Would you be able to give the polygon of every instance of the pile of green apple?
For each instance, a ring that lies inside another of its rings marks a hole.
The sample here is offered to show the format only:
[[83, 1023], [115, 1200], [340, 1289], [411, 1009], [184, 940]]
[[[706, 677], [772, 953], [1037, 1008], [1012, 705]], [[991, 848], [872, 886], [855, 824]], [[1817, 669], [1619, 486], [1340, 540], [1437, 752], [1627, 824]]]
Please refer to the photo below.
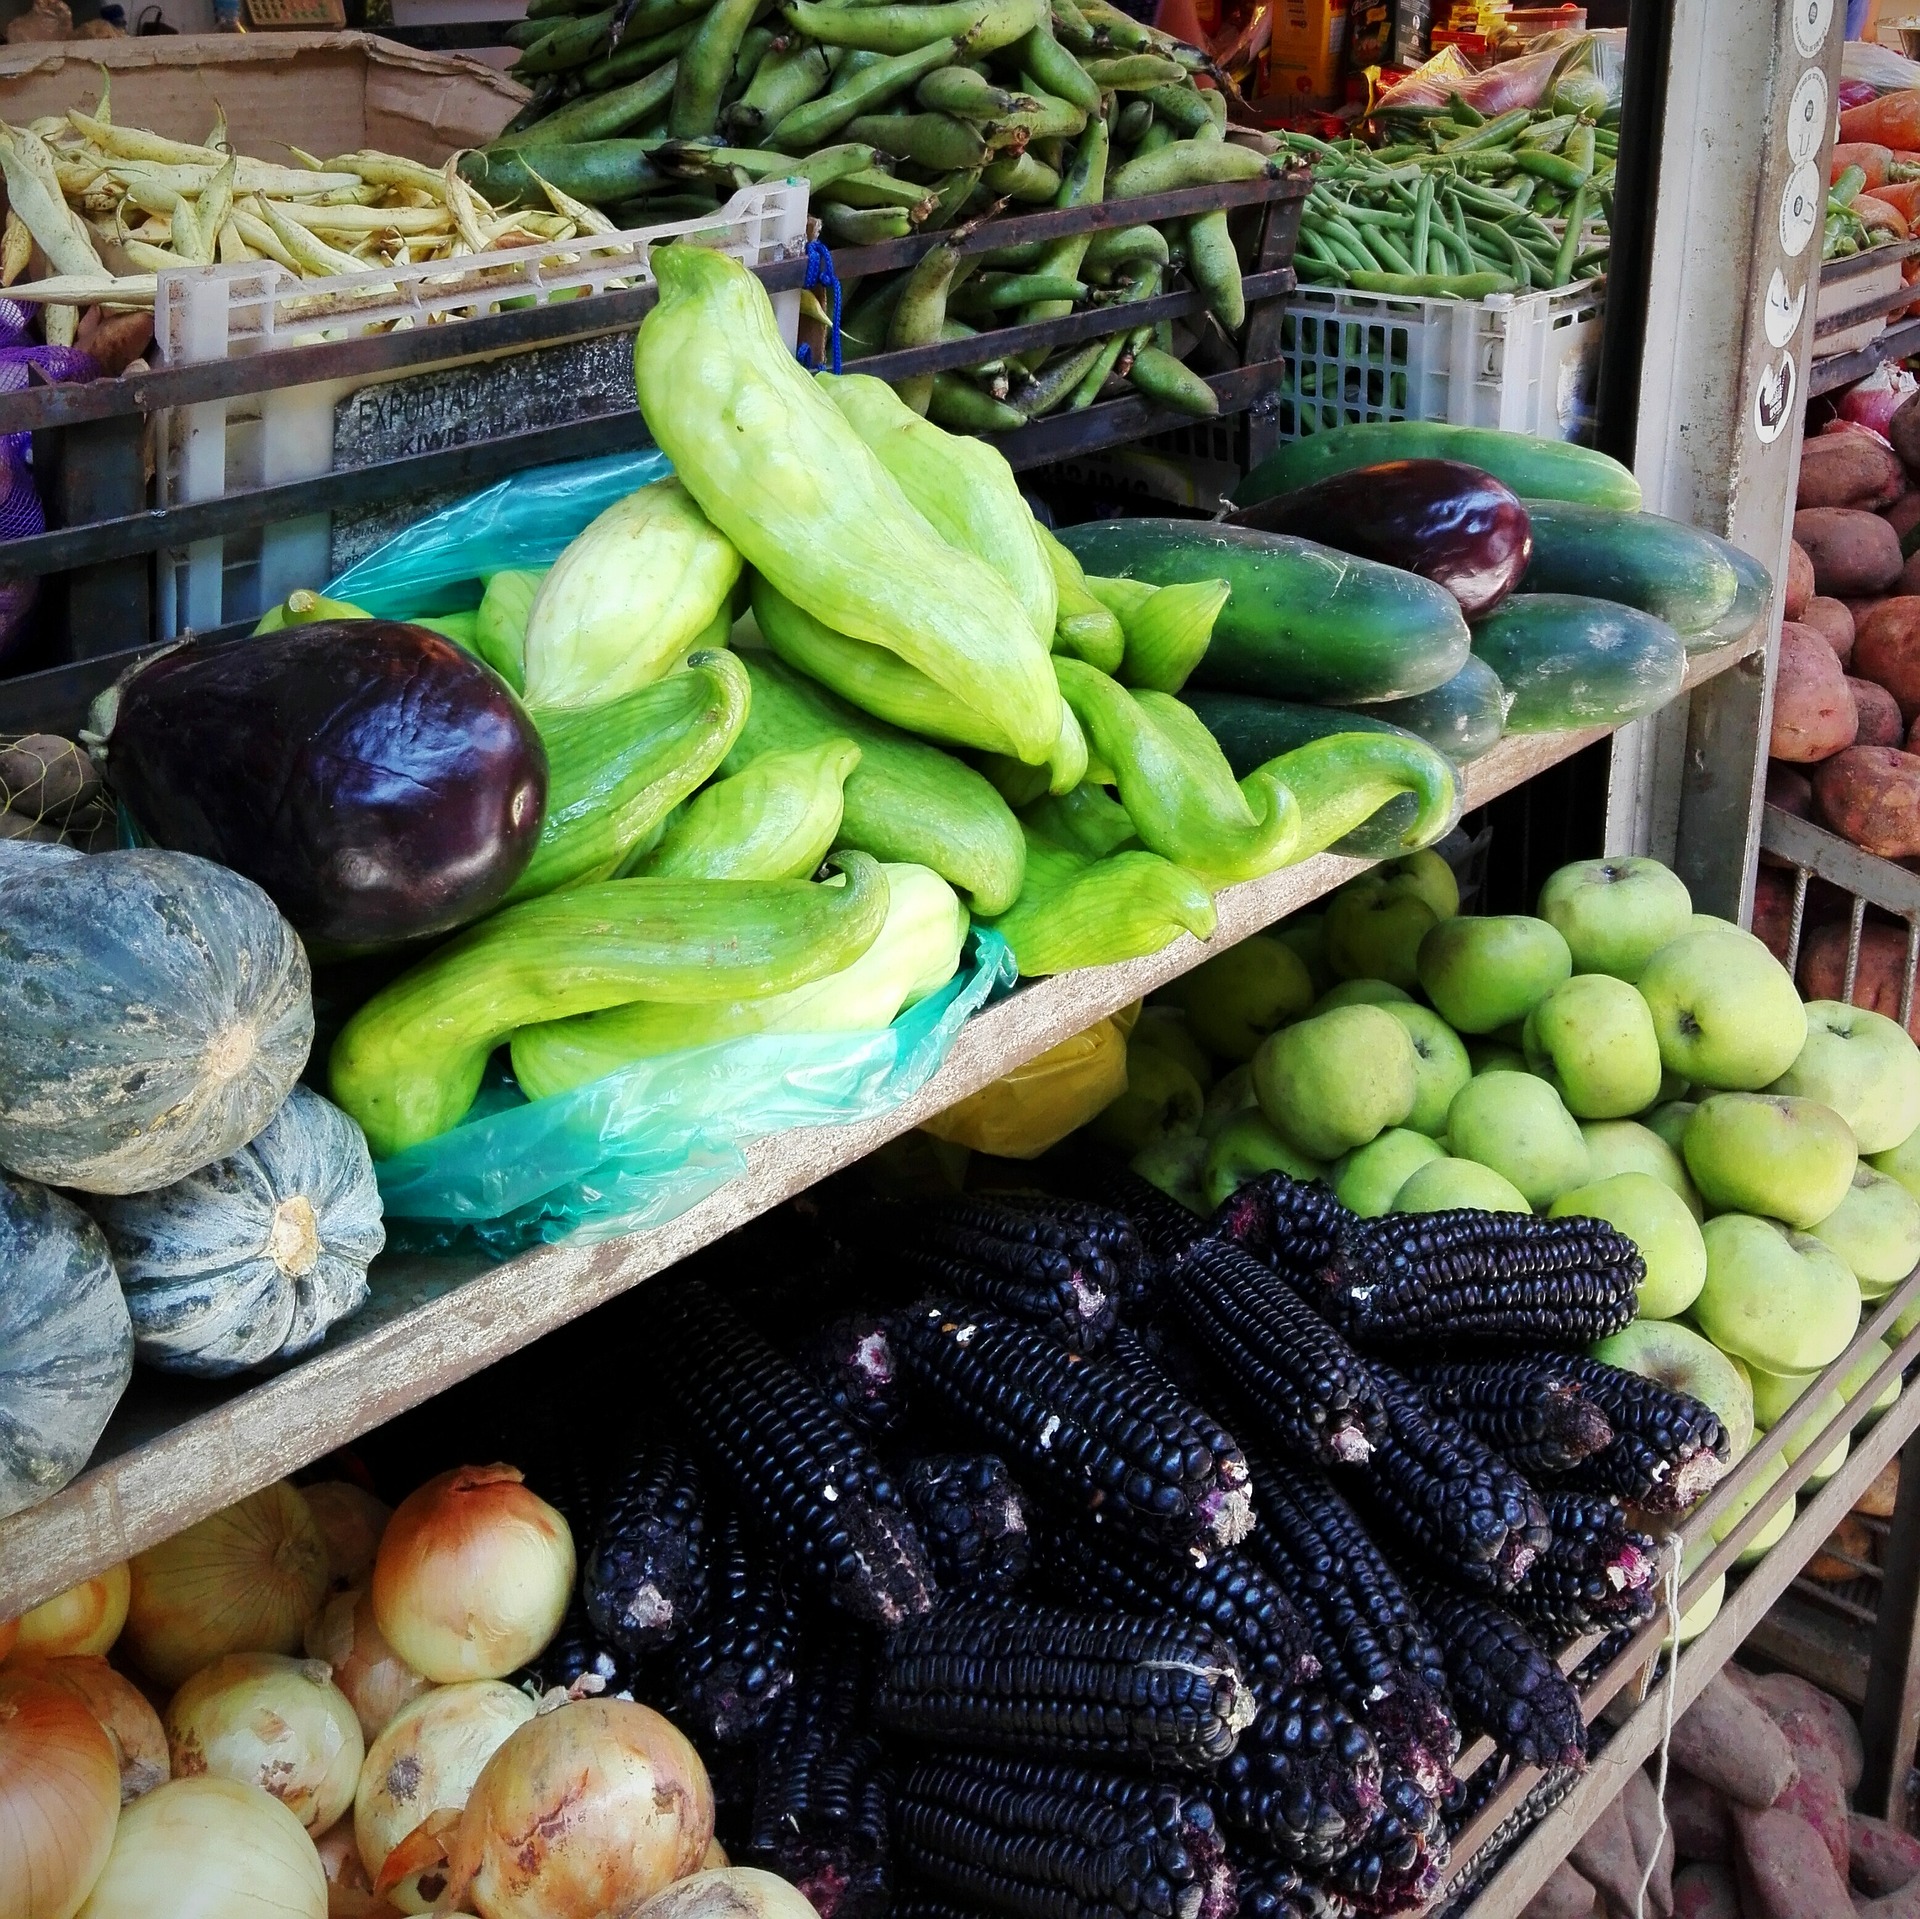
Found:
[[[1128, 1043], [1129, 1089], [1094, 1124], [1146, 1176], [1200, 1213], [1264, 1170], [1324, 1180], [1361, 1216], [1463, 1207], [1606, 1219], [1636, 1242], [1647, 1264], [1636, 1321], [1595, 1354], [1700, 1397], [1718, 1412], [1741, 1448], [1783, 1415], [1855, 1337], [1863, 1313], [1920, 1265], [1920, 1050], [1894, 1020], [1841, 1002], [1802, 1003], [1790, 976], [1759, 940], [1732, 923], [1695, 913], [1685, 884], [1657, 861], [1632, 857], [1575, 862], [1546, 881], [1535, 916], [1462, 916], [1452, 870], [1431, 851], [1368, 869], [1315, 912], [1243, 941], [1177, 981], [1145, 1010]], [[1790, 1504], [1742, 1554], [1756, 1557], [1791, 1524]], [[1844, 1440], [1814, 1476], [1817, 1484], [1845, 1460]], [[1857, 1389], [1887, 1354], [1884, 1346], [1862, 1363]]]

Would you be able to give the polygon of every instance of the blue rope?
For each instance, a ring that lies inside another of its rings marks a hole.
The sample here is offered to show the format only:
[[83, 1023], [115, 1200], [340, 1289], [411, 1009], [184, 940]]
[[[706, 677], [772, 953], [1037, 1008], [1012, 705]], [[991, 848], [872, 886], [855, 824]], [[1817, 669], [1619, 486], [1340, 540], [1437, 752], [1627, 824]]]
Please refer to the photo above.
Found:
[[[836, 274], [830, 250], [823, 241], [816, 239], [807, 243], [805, 289], [825, 288], [831, 291], [831, 320], [829, 343], [832, 372], [838, 376], [842, 371], [842, 290]], [[797, 346], [797, 356], [803, 366], [813, 371], [814, 357], [808, 344], [803, 341]]]

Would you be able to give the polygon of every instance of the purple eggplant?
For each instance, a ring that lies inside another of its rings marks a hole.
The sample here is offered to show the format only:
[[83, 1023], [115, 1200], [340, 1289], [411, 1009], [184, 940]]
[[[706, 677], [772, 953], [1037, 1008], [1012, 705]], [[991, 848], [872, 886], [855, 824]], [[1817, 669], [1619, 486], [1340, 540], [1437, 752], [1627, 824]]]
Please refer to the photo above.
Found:
[[214, 645], [188, 644], [133, 669], [107, 697], [105, 758], [108, 780], [136, 827], [156, 844], [218, 860], [260, 884], [302, 936], [333, 950], [367, 951], [443, 933], [481, 916], [500, 901], [532, 857], [547, 805], [548, 757], [533, 722], [505, 683], [475, 657], [426, 629], [396, 622], [357, 619], [311, 623]]
[[1405, 459], [1344, 471], [1297, 490], [1230, 511], [1226, 523], [1297, 537], [1419, 574], [1450, 590], [1469, 621], [1486, 615], [1517, 587], [1529, 564], [1532, 543], [1528, 514], [1517, 496], [1489, 474], [1465, 463], [1438, 459]]

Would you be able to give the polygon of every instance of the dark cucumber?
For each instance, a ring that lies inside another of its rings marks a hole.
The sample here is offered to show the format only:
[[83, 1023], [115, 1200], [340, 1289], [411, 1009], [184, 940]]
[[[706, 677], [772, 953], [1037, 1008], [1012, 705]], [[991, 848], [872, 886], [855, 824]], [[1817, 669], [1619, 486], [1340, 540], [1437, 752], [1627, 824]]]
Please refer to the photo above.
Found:
[[1672, 626], [1643, 611], [1614, 602], [1562, 594], [1516, 594], [1473, 630], [1473, 652], [1498, 676], [1511, 697], [1506, 730], [1519, 733], [1618, 725], [1655, 711], [1679, 694], [1685, 678], [1686, 649]]
[[1740, 582], [1733, 602], [1715, 623], [1697, 633], [1681, 635], [1690, 652], [1709, 649], [1746, 636], [1769, 610], [1773, 591], [1772, 577], [1756, 559], [1730, 543], [1706, 534], [1736, 573]]
[[1506, 728], [1508, 694], [1498, 675], [1481, 659], [1471, 656], [1452, 680], [1428, 692], [1402, 700], [1382, 702], [1370, 708], [1371, 715], [1415, 734], [1460, 765], [1465, 765], [1485, 754], [1498, 742]]
[[[1381, 733], [1402, 738], [1418, 737], [1371, 714], [1233, 693], [1197, 692], [1189, 688], [1181, 695], [1216, 740], [1238, 779], [1269, 761], [1317, 739], [1345, 732]], [[1418, 796], [1402, 793], [1328, 849], [1350, 857], [1389, 858], [1405, 853], [1407, 837], [1418, 823]]]
[[1216, 622], [1207, 654], [1194, 675], [1194, 684], [1276, 698], [1346, 703], [1401, 698], [1432, 690], [1453, 678], [1469, 656], [1469, 630], [1451, 593], [1410, 573], [1284, 536], [1193, 520], [1129, 519], [1094, 522], [1062, 530], [1060, 538], [1091, 574], [1134, 578], [1156, 586], [1224, 578], [1232, 591]]
[[1606, 455], [1567, 443], [1488, 429], [1429, 422], [1365, 422], [1328, 430], [1284, 445], [1257, 465], [1236, 490], [1235, 501], [1243, 506], [1308, 485], [1337, 473], [1390, 460], [1443, 458], [1484, 469], [1524, 499], [1557, 499], [1626, 511], [1639, 509], [1640, 487], [1631, 470]]
[[1740, 589], [1740, 576], [1724, 554], [1722, 544], [1685, 523], [1646, 513], [1627, 513], [1543, 499], [1526, 502], [1533, 529], [1533, 554], [1521, 587], [1527, 593], [1577, 594], [1616, 601], [1652, 614], [1684, 636], [1708, 632], [1732, 607]]

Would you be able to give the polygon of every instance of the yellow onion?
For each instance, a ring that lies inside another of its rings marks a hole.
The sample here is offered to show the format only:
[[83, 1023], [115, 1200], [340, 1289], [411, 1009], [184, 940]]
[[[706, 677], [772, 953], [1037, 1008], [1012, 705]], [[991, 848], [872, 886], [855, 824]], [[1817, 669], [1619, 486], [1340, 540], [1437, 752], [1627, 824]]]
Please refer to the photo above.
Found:
[[129, 1565], [121, 1561], [27, 1612], [17, 1623], [18, 1636], [13, 1655], [45, 1658], [107, 1654], [119, 1637], [127, 1617], [130, 1589]]
[[355, 1709], [365, 1741], [371, 1743], [398, 1710], [427, 1691], [431, 1683], [399, 1657], [381, 1635], [374, 1617], [370, 1594], [363, 1590], [339, 1594], [328, 1603], [306, 1630], [305, 1649], [309, 1657], [325, 1661], [332, 1669], [333, 1680]]
[[390, 1872], [388, 1863], [402, 1843], [440, 1813], [460, 1814], [486, 1762], [508, 1737], [535, 1714], [532, 1700], [518, 1689], [498, 1681], [470, 1681], [436, 1689], [400, 1710], [368, 1751], [355, 1796], [354, 1827], [361, 1860], [380, 1893], [404, 1913], [429, 1912], [446, 1879], [446, 1839], [452, 1837], [444, 1822], [425, 1833]]
[[73, 1695], [30, 1673], [0, 1673], [0, 1919], [73, 1919], [108, 1860], [120, 1811], [119, 1771], [111, 1741], [88, 1707]]
[[109, 1858], [79, 1919], [328, 1919], [327, 1885], [315, 1846], [298, 1820], [278, 1800], [256, 1787], [212, 1775], [173, 1779], [129, 1806], [121, 1816]]
[[352, 1802], [365, 1747], [352, 1706], [332, 1682], [326, 1663], [267, 1653], [235, 1653], [220, 1658], [189, 1679], [170, 1701], [165, 1722], [173, 1773], [181, 1779], [206, 1773], [258, 1786], [286, 1805], [309, 1833], [324, 1833], [338, 1820]]
[[392, 1510], [374, 1495], [347, 1481], [326, 1481], [300, 1488], [326, 1546], [330, 1590], [336, 1592], [367, 1585], [381, 1535]]
[[4, 1662], [12, 1653], [17, 1645], [21, 1623], [19, 1618], [0, 1620], [0, 1662]]
[[326, 1593], [325, 1545], [300, 1493], [284, 1482], [275, 1482], [133, 1558], [125, 1644], [136, 1666], [161, 1685], [172, 1689], [210, 1661], [229, 1652], [294, 1653]]
[[99, 1656], [76, 1655], [30, 1662], [16, 1661], [16, 1667], [61, 1688], [85, 1704], [106, 1732], [115, 1749], [120, 1781], [120, 1799], [123, 1806], [169, 1778], [169, 1758], [166, 1737], [159, 1714], [138, 1687]]
[[642, 1907], [634, 1919], [817, 1919], [816, 1909], [797, 1888], [774, 1873], [754, 1868], [724, 1867], [701, 1870], [669, 1886]]
[[563, 1617], [574, 1579], [575, 1550], [566, 1519], [525, 1487], [518, 1468], [497, 1464], [445, 1472], [414, 1491], [396, 1510], [380, 1542], [371, 1591], [379, 1629], [391, 1647], [414, 1668], [436, 1682], [502, 1677], [534, 1658], [553, 1636]]
[[329, 1919], [399, 1919], [395, 1908], [375, 1895], [355, 1843], [352, 1817], [348, 1816], [315, 1842], [327, 1884]]
[[630, 1700], [595, 1698], [562, 1704], [523, 1725], [493, 1754], [476, 1782], [458, 1826], [444, 1905], [469, 1905], [489, 1919], [600, 1919], [600, 1915], [628, 1913], [698, 1866], [713, 1835], [713, 1798], [704, 1765], [689, 1742], [661, 1715]]

